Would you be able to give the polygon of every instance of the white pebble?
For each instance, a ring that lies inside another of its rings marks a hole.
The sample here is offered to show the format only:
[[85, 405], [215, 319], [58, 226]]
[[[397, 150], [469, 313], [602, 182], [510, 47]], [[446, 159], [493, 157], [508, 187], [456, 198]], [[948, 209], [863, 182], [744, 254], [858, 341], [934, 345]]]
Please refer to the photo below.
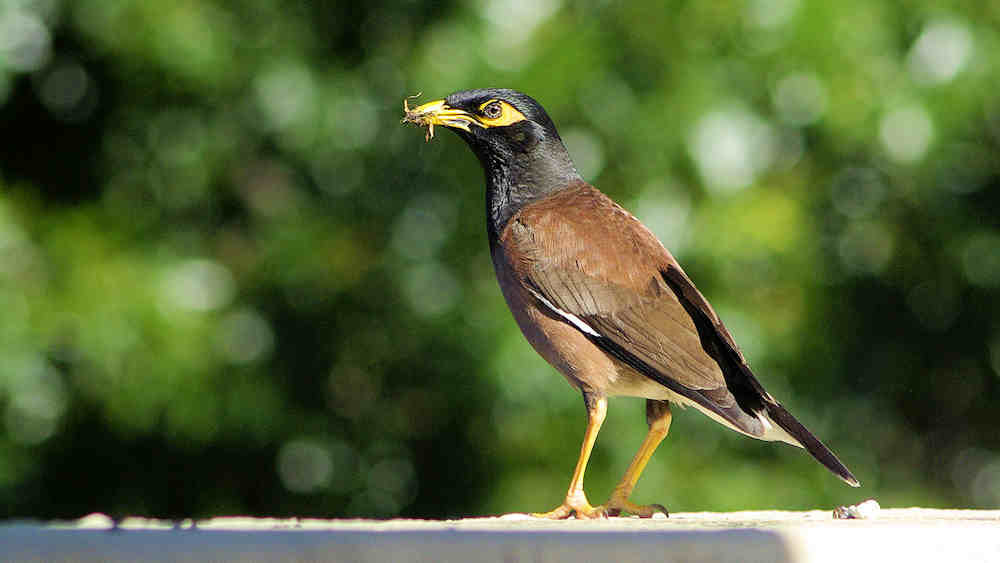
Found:
[[876, 518], [880, 509], [879, 503], [874, 499], [869, 499], [856, 505], [844, 506], [836, 508], [833, 512], [833, 519], [871, 519]]
[[857, 518], [868, 519], [877, 517], [880, 507], [879, 503], [874, 499], [869, 499], [856, 506]]
[[92, 513], [77, 520], [75, 524], [77, 528], [84, 529], [110, 529], [115, 525], [111, 517], [101, 513]]

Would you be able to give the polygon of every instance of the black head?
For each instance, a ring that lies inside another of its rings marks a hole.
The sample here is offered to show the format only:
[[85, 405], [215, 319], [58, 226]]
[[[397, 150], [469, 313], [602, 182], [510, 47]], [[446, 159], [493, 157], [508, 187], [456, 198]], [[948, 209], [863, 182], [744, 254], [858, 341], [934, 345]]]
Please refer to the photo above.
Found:
[[434, 126], [444, 126], [457, 133], [469, 146], [479, 159], [486, 175], [488, 212], [490, 216], [490, 234], [495, 236], [512, 215], [526, 203], [573, 184], [580, 178], [551, 119], [539, 103], [526, 94], [511, 89], [476, 89], [456, 92], [443, 99], [430, 102], [413, 109], [406, 108], [405, 121], [428, 127], [428, 139], [433, 135]]
[[448, 107], [466, 112], [472, 119], [466, 128], [457, 127], [453, 128], [470, 146], [475, 152], [526, 153], [547, 140], [562, 144], [554, 125], [544, 109], [532, 98], [517, 91], [505, 89], [483, 89], [456, 92], [444, 99]]

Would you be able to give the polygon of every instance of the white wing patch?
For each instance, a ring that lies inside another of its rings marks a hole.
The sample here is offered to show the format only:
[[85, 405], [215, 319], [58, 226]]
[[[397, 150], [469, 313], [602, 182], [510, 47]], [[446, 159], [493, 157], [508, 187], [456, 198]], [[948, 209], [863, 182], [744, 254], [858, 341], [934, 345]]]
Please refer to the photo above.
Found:
[[557, 307], [540, 293], [529, 287], [529, 291], [539, 300], [551, 310], [569, 322], [578, 329], [587, 334], [597, 337], [601, 337], [601, 335], [577, 316], [562, 310]]

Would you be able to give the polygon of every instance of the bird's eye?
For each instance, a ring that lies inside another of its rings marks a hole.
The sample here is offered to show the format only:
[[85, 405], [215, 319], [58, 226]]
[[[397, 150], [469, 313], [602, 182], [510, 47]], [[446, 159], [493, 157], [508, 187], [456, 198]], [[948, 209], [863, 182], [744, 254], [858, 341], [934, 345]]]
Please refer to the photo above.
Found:
[[494, 102], [489, 104], [483, 109], [483, 113], [487, 118], [491, 119], [495, 119], [499, 118], [502, 114], [503, 110], [501, 104], [498, 102]]

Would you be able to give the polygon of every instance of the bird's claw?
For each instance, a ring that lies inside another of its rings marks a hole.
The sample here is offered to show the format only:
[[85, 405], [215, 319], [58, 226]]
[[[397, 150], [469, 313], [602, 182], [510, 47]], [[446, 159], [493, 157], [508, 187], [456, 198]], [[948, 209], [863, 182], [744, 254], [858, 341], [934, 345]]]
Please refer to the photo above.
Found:
[[581, 502], [575, 499], [567, 498], [561, 505], [550, 511], [542, 513], [532, 513], [532, 517], [557, 520], [566, 519], [574, 515], [576, 519], [607, 519], [609, 515], [608, 511], [602, 506], [593, 507], [584, 498]]

